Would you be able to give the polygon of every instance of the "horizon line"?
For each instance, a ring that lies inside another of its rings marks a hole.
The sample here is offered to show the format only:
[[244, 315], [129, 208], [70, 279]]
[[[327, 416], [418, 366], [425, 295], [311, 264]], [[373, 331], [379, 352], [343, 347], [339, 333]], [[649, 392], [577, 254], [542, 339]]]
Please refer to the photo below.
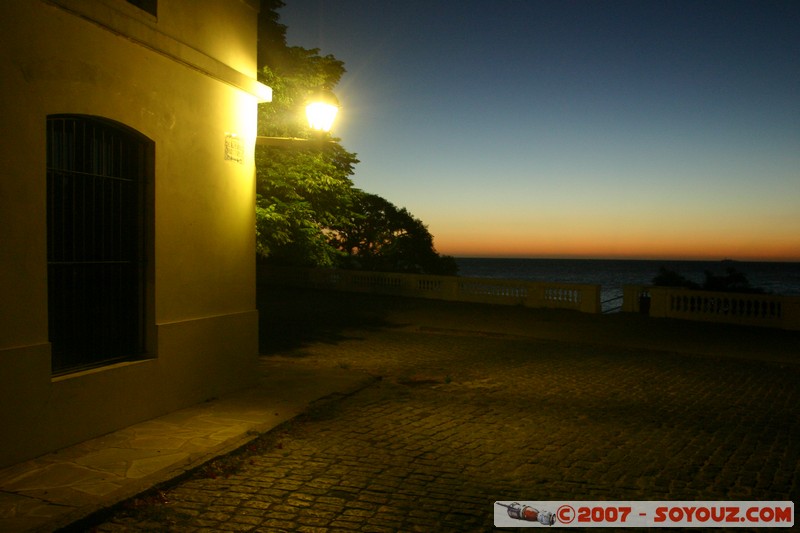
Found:
[[747, 263], [800, 263], [800, 258], [750, 258], [740, 259], [728, 257], [723, 258], [701, 257], [659, 257], [637, 256], [594, 256], [572, 255], [546, 255], [524, 254], [457, 254], [440, 252], [441, 255], [450, 256], [456, 259], [532, 259], [555, 260], [593, 260], [616, 261], [643, 261], [692, 262]]

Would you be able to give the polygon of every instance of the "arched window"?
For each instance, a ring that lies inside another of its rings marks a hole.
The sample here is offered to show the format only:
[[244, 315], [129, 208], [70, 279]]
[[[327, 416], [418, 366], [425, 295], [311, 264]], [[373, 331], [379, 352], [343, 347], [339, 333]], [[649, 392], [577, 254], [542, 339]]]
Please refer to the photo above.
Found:
[[47, 225], [48, 247], [48, 317], [53, 373], [62, 373], [137, 357], [145, 352], [146, 301], [147, 221], [145, 186], [152, 171], [153, 142], [123, 125], [96, 117], [76, 115], [52, 115], [47, 118]]

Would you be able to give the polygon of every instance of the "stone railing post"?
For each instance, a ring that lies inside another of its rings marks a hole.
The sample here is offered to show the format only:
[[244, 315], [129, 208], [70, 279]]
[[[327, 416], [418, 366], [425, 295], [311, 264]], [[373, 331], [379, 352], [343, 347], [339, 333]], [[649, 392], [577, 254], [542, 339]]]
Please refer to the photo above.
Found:
[[792, 296], [790, 297], [785, 297], [783, 304], [783, 313], [784, 329], [800, 331], [800, 296]]

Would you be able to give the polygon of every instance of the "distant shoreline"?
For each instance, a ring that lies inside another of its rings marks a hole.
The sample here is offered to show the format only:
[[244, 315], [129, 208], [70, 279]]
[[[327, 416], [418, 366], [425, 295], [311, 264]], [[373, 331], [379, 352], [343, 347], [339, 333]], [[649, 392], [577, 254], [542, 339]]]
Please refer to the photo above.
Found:
[[706, 270], [718, 275], [726, 273], [727, 268], [732, 267], [746, 276], [751, 286], [776, 295], [800, 295], [800, 262], [720, 260], [666, 260], [644, 259], [593, 259], [482, 257], [455, 257], [459, 276], [511, 280], [598, 284], [603, 288], [603, 301], [620, 295], [624, 285], [652, 285], [653, 280], [659, 273], [661, 267], [674, 271], [691, 281], [702, 284]]
[[625, 261], [683, 263], [691, 263], [695, 262], [710, 263], [733, 263], [737, 264], [760, 263], [768, 263], [797, 264], [800, 268], [800, 259], [739, 259], [725, 258], [721, 259], [709, 258], [681, 258], [677, 259], [671, 258], [658, 258], [616, 257], [551, 256], [505, 255], [460, 255], [444, 254], [450, 255], [457, 260], [463, 259], [512, 260], [548, 260], [559, 261], [563, 260], [578, 261]]

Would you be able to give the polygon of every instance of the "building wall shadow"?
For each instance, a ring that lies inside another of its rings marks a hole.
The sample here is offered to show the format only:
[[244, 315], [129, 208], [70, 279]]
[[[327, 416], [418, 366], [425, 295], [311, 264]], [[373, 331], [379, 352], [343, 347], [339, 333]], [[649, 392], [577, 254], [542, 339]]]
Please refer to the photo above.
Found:
[[293, 287], [271, 283], [267, 280], [259, 279], [257, 286], [257, 306], [259, 313], [259, 351], [262, 356], [299, 349], [308, 344], [317, 342], [336, 343], [358, 335], [353, 330], [366, 331], [400, 327], [404, 325], [390, 319], [391, 311], [408, 304], [400, 298]]

